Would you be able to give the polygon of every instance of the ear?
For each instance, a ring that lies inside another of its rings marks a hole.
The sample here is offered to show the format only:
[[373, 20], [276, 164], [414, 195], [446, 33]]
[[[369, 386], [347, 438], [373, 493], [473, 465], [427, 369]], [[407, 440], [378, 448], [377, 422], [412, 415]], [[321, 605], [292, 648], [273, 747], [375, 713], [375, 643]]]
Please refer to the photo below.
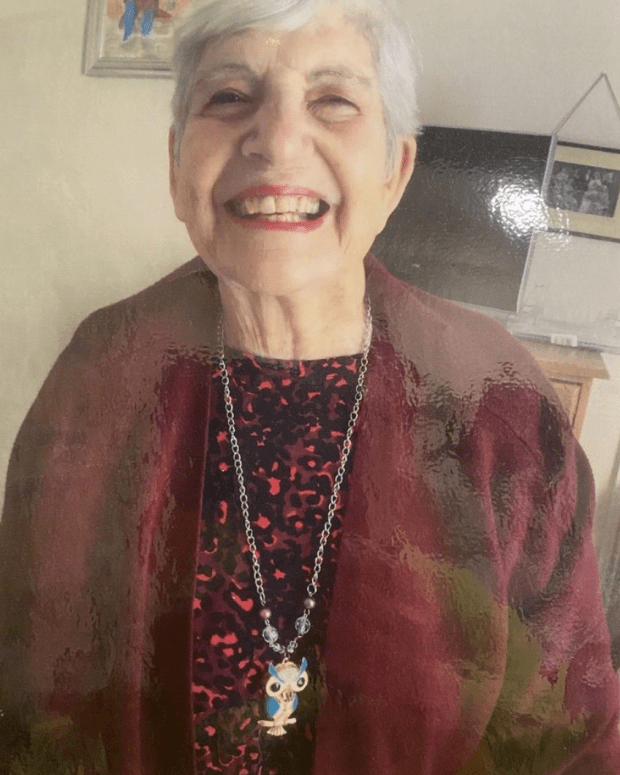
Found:
[[168, 145], [169, 159], [169, 187], [171, 196], [174, 202], [176, 196], [177, 186], [177, 175], [178, 167], [176, 159], [175, 151], [176, 137], [174, 129], [171, 127], [169, 131]]
[[176, 152], [176, 137], [174, 128], [171, 128], [169, 132], [168, 146], [169, 158], [169, 189], [177, 219], [183, 223], [187, 223], [187, 198], [184, 194], [182, 183], [180, 183], [180, 172]]
[[399, 137], [396, 143], [394, 168], [386, 182], [386, 205], [387, 207], [386, 218], [392, 213], [399, 203], [410, 180], [415, 166], [415, 162], [417, 147], [417, 142], [413, 136]]
[[268, 672], [274, 677], [281, 682], [282, 682], [282, 680], [273, 664], [274, 663], [270, 663], [268, 667]]

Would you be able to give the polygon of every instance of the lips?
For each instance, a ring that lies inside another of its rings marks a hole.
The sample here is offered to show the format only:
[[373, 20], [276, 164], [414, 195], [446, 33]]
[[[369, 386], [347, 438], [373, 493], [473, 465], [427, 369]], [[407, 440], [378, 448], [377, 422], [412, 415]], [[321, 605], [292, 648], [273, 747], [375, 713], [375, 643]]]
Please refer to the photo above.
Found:
[[330, 208], [329, 203], [313, 190], [298, 187], [262, 185], [244, 190], [224, 204], [226, 210], [243, 224], [255, 228], [279, 229], [300, 231], [307, 231], [319, 227]]

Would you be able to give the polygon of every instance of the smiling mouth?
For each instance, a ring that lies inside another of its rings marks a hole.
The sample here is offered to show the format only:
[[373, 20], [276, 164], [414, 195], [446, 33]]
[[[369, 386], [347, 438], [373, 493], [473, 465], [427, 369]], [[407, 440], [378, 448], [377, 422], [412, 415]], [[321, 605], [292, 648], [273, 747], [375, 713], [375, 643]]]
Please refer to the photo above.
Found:
[[325, 215], [330, 208], [329, 204], [323, 199], [301, 196], [263, 196], [265, 197], [234, 198], [225, 203], [225, 208], [235, 216], [248, 220], [271, 222], [310, 222], [318, 219]]

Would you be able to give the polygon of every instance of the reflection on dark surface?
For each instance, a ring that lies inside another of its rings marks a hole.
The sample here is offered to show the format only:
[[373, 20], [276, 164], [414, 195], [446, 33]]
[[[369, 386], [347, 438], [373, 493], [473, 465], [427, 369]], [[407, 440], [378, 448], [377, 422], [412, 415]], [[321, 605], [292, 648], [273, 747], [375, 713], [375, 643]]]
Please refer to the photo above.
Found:
[[506, 311], [515, 311], [531, 237], [535, 229], [544, 227], [544, 211], [541, 193], [551, 139], [547, 136], [439, 127], [426, 127], [419, 141], [416, 171], [399, 206], [375, 243], [374, 250], [394, 273], [426, 290], [449, 299]]

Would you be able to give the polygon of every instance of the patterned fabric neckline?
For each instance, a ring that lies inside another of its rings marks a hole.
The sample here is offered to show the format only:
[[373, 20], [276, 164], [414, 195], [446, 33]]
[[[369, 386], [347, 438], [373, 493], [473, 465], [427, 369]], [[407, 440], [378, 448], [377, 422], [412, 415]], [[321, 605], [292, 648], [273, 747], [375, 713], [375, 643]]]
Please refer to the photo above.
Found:
[[[263, 689], [269, 661], [279, 661], [261, 639], [260, 606], [254, 586], [238, 500], [219, 370], [213, 370], [214, 401], [210, 420], [200, 544], [197, 561], [193, 629], [193, 699], [196, 773], [283, 775], [289, 772], [303, 775], [311, 771], [315, 721], [324, 691], [322, 652], [335, 576], [337, 556], [347, 498], [347, 477], [344, 483], [319, 584], [319, 592], [310, 631], [301, 641], [295, 659], [307, 658], [312, 681], [301, 695], [296, 724], [282, 739], [267, 736], [256, 723], [263, 716]], [[311, 360], [284, 361], [229, 351], [227, 361], [252, 522], [260, 554], [267, 601], [285, 643], [294, 636], [294, 621], [302, 612], [308, 584], [354, 398], [360, 356]]]
[[359, 363], [362, 353], [319, 359], [283, 359], [259, 355], [225, 345], [225, 357], [228, 364], [235, 367], [234, 371], [229, 368], [229, 374], [241, 373], [247, 370], [257, 378], [261, 376], [260, 371], [266, 375], [271, 372], [275, 375], [281, 374], [287, 377], [311, 377], [329, 370], [339, 371], [344, 369], [357, 375]]

